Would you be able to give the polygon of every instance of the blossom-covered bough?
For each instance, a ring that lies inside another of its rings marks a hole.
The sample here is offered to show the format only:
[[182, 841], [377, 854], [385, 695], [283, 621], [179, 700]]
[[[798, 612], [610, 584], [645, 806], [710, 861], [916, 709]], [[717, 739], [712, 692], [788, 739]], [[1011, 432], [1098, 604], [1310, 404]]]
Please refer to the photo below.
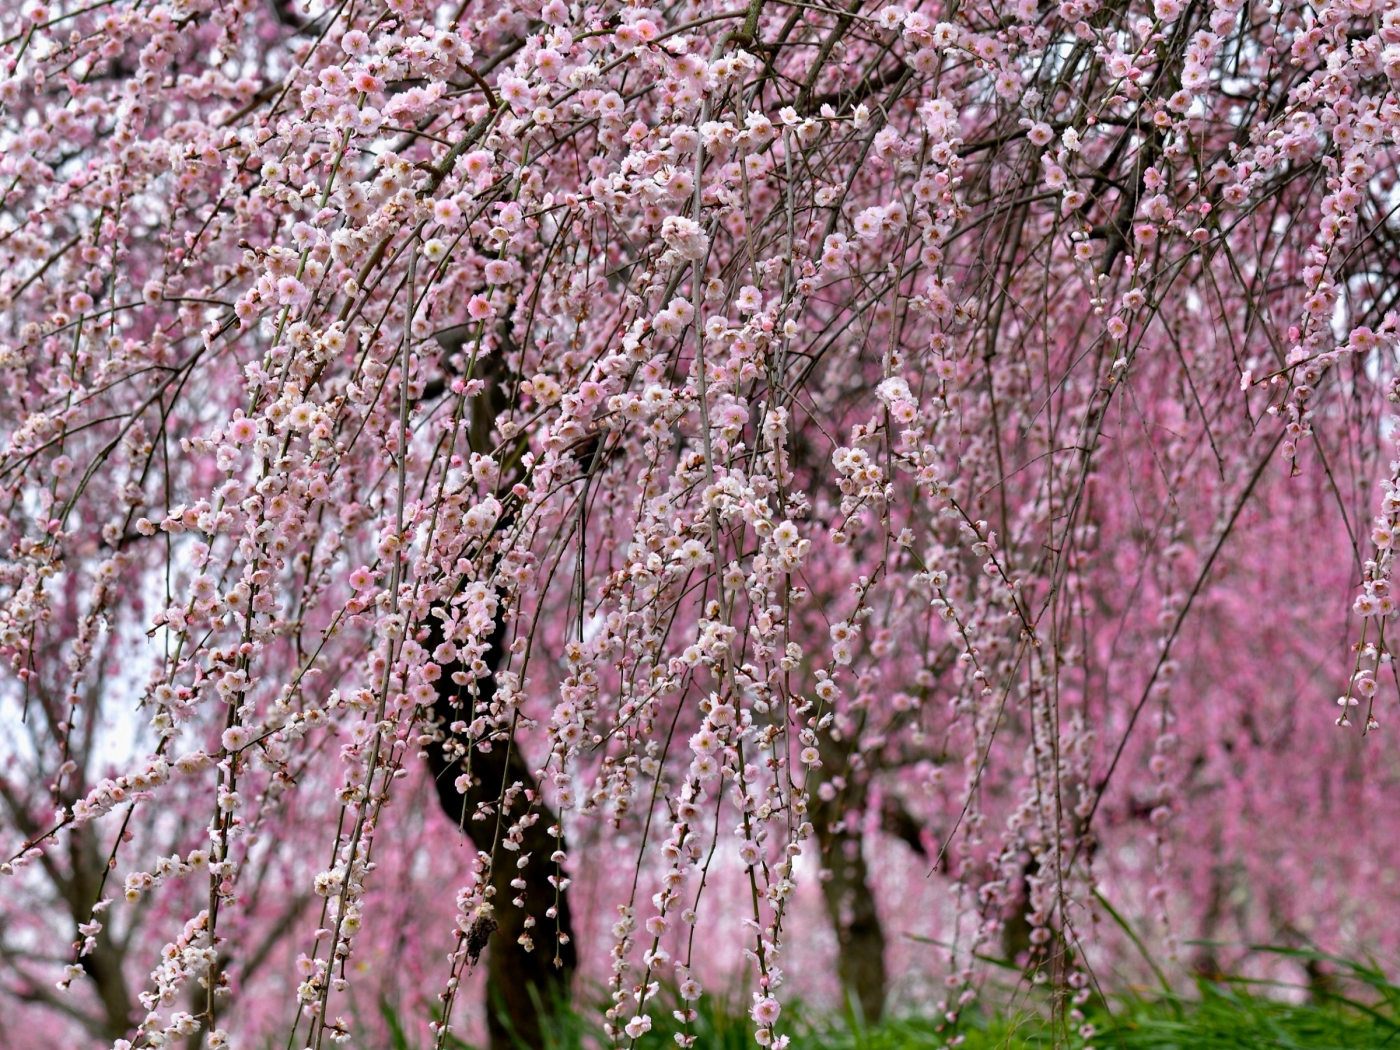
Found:
[[990, 955], [1012, 959], [1072, 1033], [1129, 910], [1168, 957], [1194, 931], [1310, 938], [1310, 917], [1386, 939], [1381, 871], [1397, 840], [1366, 819], [1351, 840], [1325, 834], [1343, 815], [1372, 817], [1396, 782], [1393, 748], [1359, 739], [1384, 720], [1400, 481], [1393, 465], [1399, 227], [1400, 10], [1382, 1], [1130, 0], [593, 4], [530, 0], [67, 0], [0, 11], [0, 512], [4, 746], [0, 990], [53, 1022], [121, 1046], [323, 1046], [373, 1032], [374, 997], [411, 986], [431, 1003], [438, 1047], [480, 1007], [459, 994], [486, 952], [493, 1045], [532, 1042], [578, 966], [607, 983], [609, 1038], [630, 1047], [674, 1006], [686, 1046], [705, 979], [743, 970], [758, 1043], [781, 1045], [786, 948], [825, 909], [840, 942], [839, 980], [868, 1017], [885, 1005], [890, 921], [867, 850], [910, 843], [951, 903], [923, 945], [951, 1045]]

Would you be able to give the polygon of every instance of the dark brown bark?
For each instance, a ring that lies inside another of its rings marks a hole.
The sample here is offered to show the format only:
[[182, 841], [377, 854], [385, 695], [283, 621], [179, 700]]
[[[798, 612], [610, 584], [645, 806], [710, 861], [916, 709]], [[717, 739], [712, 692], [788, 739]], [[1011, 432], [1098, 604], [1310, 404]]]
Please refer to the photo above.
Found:
[[[566, 850], [564, 839], [549, 833], [559, 820], [540, 795], [539, 787], [513, 736], [498, 733], [483, 750], [481, 742], [453, 736], [449, 728], [455, 722], [470, 723], [488, 712], [496, 693], [495, 673], [503, 656], [506, 630], [500, 618], [483, 659], [492, 673], [476, 680], [476, 697], [453, 681], [453, 674], [463, 669], [458, 663], [443, 666], [434, 713], [443, 730], [443, 740], [427, 750], [440, 804], [448, 817], [468, 835], [478, 851], [490, 857], [495, 929], [484, 926], [477, 932], [486, 937], [488, 1035], [491, 1050], [542, 1049], [549, 1023], [568, 1002], [569, 985], [577, 963], [567, 891], [549, 883], [557, 868], [550, 858], [556, 850]], [[510, 325], [504, 321], [498, 328], [499, 351], [473, 360], [471, 372], [486, 385], [472, 403], [467, 441], [474, 452], [496, 450], [495, 420], [507, 401], [506, 351], [512, 346]], [[465, 366], [467, 325], [437, 333], [445, 375], [422, 394], [437, 397]], [[507, 827], [526, 819], [518, 852], [499, 847]], [[429, 616], [428, 649], [433, 650], [443, 638], [440, 619]], [[465, 794], [458, 791], [456, 781], [469, 768], [472, 780]], [[509, 530], [513, 512], [508, 508], [497, 525], [497, 532]], [[591, 462], [595, 441], [577, 455], [581, 462]], [[499, 814], [498, 803], [509, 794], [510, 800]], [[524, 889], [510, 885], [516, 879], [524, 881]], [[529, 858], [523, 869], [516, 865], [521, 858]]]
[[1029, 962], [1029, 954], [1032, 948], [1031, 935], [1033, 928], [1027, 916], [1029, 906], [1030, 886], [1024, 874], [1020, 880], [1015, 897], [1002, 913], [1001, 937], [1002, 955], [1007, 964], [1018, 966]]
[[1201, 925], [1203, 940], [1195, 946], [1191, 961], [1193, 974], [1211, 981], [1219, 981], [1223, 975], [1222, 965], [1215, 946], [1211, 941], [1216, 935], [1222, 921], [1226, 895], [1225, 878], [1226, 873], [1222, 865], [1217, 863], [1210, 866], [1210, 881], [1206, 912]]
[[[443, 811], [468, 834], [478, 851], [492, 856], [491, 882], [497, 929], [489, 935], [487, 950], [488, 1030], [491, 1050], [512, 1050], [516, 1047], [543, 1048], [547, 1022], [567, 1000], [570, 980], [577, 963], [567, 893], [548, 882], [556, 867], [549, 859], [555, 850], [565, 850], [564, 840], [549, 834], [558, 818], [540, 797], [537, 784], [514, 739], [491, 741], [490, 750], [472, 749], [469, 758], [450, 751], [451, 735], [445, 731], [445, 742], [429, 747], [429, 762]], [[450, 664], [440, 678], [436, 715], [445, 727], [458, 720], [472, 722], [472, 713], [461, 708], [457, 688], [450, 676], [461, 667]], [[506, 828], [523, 818], [535, 820], [525, 827], [518, 853], [498, 847]], [[495, 694], [494, 676], [477, 679], [476, 711], [486, 710]], [[494, 672], [500, 660], [504, 631], [499, 626], [485, 660]], [[523, 787], [498, 816], [497, 803], [514, 784]], [[464, 795], [455, 785], [469, 761], [472, 783]], [[510, 885], [516, 879], [524, 880], [524, 890]], [[519, 859], [529, 857], [525, 868], [516, 867]], [[560, 932], [569, 940], [559, 945]], [[521, 944], [522, 935], [534, 944]], [[557, 906], [555, 918], [546, 914]]]
[[844, 992], [854, 1006], [858, 1006], [867, 1024], [877, 1022], [883, 1014], [886, 989], [885, 940], [863, 852], [863, 836], [860, 821], [867, 799], [867, 783], [863, 772], [849, 770], [850, 752], [840, 743], [827, 743], [822, 754], [823, 764], [828, 770], [846, 770], [847, 785], [832, 798], [818, 803], [812, 816], [822, 854], [823, 867], [831, 874], [822, 881], [824, 901], [838, 941], [837, 970]]
[[[105, 1014], [104, 1038], [115, 1039], [125, 1037], [132, 1028], [134, 1005], [123, 969], [124, 953], [113, 940], [105, 924], [95, 937], [95, 950], [78, 960], [92, 981]], [[92, 905], [98, 898], [105, 863], [92, 825], [85, 825], [71, 833], [69, 845], [71, 880], [64, 888], [75, 925], [90, 918]]]
[[843, 834], [825, 837], [823, 844], [827, 865], [833, 876], [822, 884], [827, 911], [838, 938], [838, 974], [846, 994], [860, 1007], [864, 1020], [869, 1023], [877, 1022], [883, 1014], [886, 983], [885, 939], [868, 879], [868, 871], [862, 850], [862, 835]]

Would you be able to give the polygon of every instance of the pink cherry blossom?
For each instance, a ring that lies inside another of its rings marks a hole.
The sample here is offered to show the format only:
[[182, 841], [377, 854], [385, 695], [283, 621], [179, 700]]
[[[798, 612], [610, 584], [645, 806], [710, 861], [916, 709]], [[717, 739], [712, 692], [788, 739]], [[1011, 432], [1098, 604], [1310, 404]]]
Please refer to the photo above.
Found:
[[681, 990], [681, 1042], [694, 1037], [700, 987], [744, 987], [758, 1044], [785, 1047], [788, 997], [856, 997], [868, 1019], [917, 986], [955, 1041], [991, 958], [1012, 960], [1066, 1022], [1091, 994], [1152, 979], [1133, 939], [1103, 917], [1108, 900], [1175, 983], [1239, 967], [1264, 980], [1298, 975], [1234, 946], [1280, 941], [1381, 956], [1400, 945], [1384, 873], [1396, 867], [1393, 632], [1400, 505], [1396, 194], [1400, 13], [1382, 2], [897, 4], [850, 11], [767, 2], [602, 8], [551, 0], [324, 6], [220, 0], [64, 2], [0, 9], [0, 711], [7, 720], [0, 783], [0, 1009], [18, 1046], [387, 1044], [369, 1002], [399, 1002], [418, 1045], [510, 1040], [483, 985], [540, 1039], [535, 1003], [596, 985], [612, 996], [598, 1020], [612, 1046], [649, 1032], [662, 986]]

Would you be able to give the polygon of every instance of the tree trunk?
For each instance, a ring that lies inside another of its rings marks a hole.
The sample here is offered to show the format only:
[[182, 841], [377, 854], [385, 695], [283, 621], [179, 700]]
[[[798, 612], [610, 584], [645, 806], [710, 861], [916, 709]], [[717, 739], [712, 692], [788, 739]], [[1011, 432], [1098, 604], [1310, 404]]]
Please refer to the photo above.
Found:
[[[94, 951], [78, 960], [93, 984], [102, 1005], [105, 1022], [102, 1033], [104, 1039], [115, 1040], [127, 1036], [134, 1025], [133, 1012], [135, 1008], [124, 971], [124, 952], [113, 939], [106, 922], [96, 935]], [[70, 882], [65, 886], [69, 907], [75, 926], [90, 919], [92, 906], [97, 900], [106, 863], [99, 846], [94, 825], [88, 824], [74, 830], [70, 837], [69, 856], [72, 873]]]
[[823, 866], [830, 874], [823, 877], [822, 888], [827, 912], [838, 939], [837, 970], [844, 992], [853, 1005], [858, 1005], [866, 1023], [877, 1023], [883, 1013], [886, 990], [885, 941], [863, 851], [863, 835], [858, 816], [864, 812], [867, 792], [863, 773], [849, 769], [849, 754], [843, 744], [829, 742], [823, 750], [823, 763], [829, 770], [845, 770], [851, 781], [831, 799], [818, 802], [813, 819], [821, 849]]
[[1001, 939], [1002, 955], [1007, 964], [1018, 967], [1028, 965], [1032, 943], [1030, 938], [1033, 928], [1027, 916], [1030, 896], [1030, 887], [1027, 875], [1036, 872], [1036, 863], [1033, 857], [1028, 871], [1021, 875], [1014, 899], [1002, 911]]
[[838, 938], [838, 974], [846, 994], [860, 1007], [865, 1022], [878, 1022], [883, 1012], [886, 986], [885, 939], [868, 880], [868, 869], [863, 856], [861, 834], [823, 835], [825, 862], [832, 874], [822, 885], [826, 908]]
[[[566, 845], [548, 832], [558, 818], [539, 796], [538, 786], [513, 739], [493, 741], [489, 752], [474, 748], [470, 754], [472, 783], [464, 795], [455, 785], [465, 764], [438, 744], [429, 748], [429, 762], [442, 808], [448, 817], [468, 834], [478, 851], [489, 855], [498, 844], [494, 804], [509, 786], [519, 783], [524, 788], [500, 816], [501, 829], [519, 820], [531, 807], [526, 796], [534, 797], [533, 814], [538, 818], [525, 829], [518, 853], [495, 848], [490, 876], [498, 929], [491, 935], [487, 951], [487, 1016], [490, 1050], [513, 1050], [517, 1047], [543, 1048], [546, 1025], [568, 1001], [568, 990], [576, 959], [567, 894], [547, 881], [555, 868], [548, 858]], [[450, 678], [460, 665], [444, 666], [434, 711], [445, 727], [458, 720], [472, 721], [472, 715], [456, 705], [459, 691]], [[485, 709], [495, 693], [494, 672], [500, 660], [505, 630], [499, 625], [485, 659], [494, 674], [478, 680], [477, 710]], [[482, 804], [494, 805], [490, 819], [472, 819]], [[433, 619], [431, 649], [441, 638], [437, 619]], [[520, 869], [515, 861], [528, 855], [530, 861]], [[510, 885], [515, 879], [524, 880], [524, 890]], [[561, 945], [556, 939], [556, 931], [568, 939]], [[556, 918], [546, 913], [557, 904]]]
[[[542, 1048], [549, 1023], [568, 1003], [569, 984], [577, 962], [567, 893], [547, 881], [556, 870], [550, 855], [566, 848], [562, 834], [556, 839], [547, 829], [557, 824], [557, 815], [543, 802], [535, 779], [513, 739], [492, 741], [489, 752], [473, 747], [468, 758], [448, 749], [453, 742], [447, 727], [457, 720], [468, 722], [488, 709], [497, 690], [494, 675], [502, 659], [506, 634], [504, 620], [499, 618], [483, 658], [492, 673], [475, 681], [479, 693], [474, 702], [451, 679], [461, 664], [443, 665], [434, 712], [444, 731], [444, 743], [429, 747], [429, 762], [441, 806], [449, 819], [464, 830], [480, 853], [491, 855], [494, 917], [498, 925], [487, 943], [487, 1018], [490, 1050], [514, 1050], [518, 1047]], [[489, 452], [495, 444], [492, 435], [495, 418], [507, 402], [503, 351], [475, 361], [475, 375], [485, 381], [485, 390], [473, 401], [468, 438], [472, 451]], [[508, 787], [518, 783], [524, 787], [499, 818], [502, 831], [530, 811], [538, 818], [525, 829], [518, 853], [497, 848], [497, 821], [494, 805]], [[452, 355], [463, 352], [466, 326], [438, 334], [447, 375], [456, 374]], [[430, 615], [428, 649], [433, 650], [443, 639], [441, 620]], [[502, 320], [497, 333], [503, 349], [512, 346], [510, 322]], [[464, 795], [455, 786], [469, 760], [472, 782]], [[484, 803], [492, 806], [490, 819], [472, 819]], [[497, 524], [497, 531], [508, 529], [512, 517], [508, 510]], [[519, 869], [515, 861], [528, 855], [530, 863]], [[523, 890], [509, 885], [516, 879], [524, 880]], [[558, 906], [554, 918], [546, 913]]]

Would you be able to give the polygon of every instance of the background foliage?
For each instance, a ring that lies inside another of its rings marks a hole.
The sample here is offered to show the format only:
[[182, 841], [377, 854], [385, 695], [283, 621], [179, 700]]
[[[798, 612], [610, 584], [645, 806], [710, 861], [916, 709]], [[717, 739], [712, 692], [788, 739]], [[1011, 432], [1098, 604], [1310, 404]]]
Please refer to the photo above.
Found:
[[[1394, 956], [1397, 753], [1384, 734], [1400, 683], [1388, 647], [1400, 464], [1396, 455], [1400, 9], [1381, 0], [1140, 0], [668, 3], [465, 0], [23, 0], [0, 9], [0, 719], [0, 995], [4, 1045], [368, 1047], [391, 1037], [384, 1001], [412, 1040], [542, 1044], [550, 1025], [580, 1009], [611, 1044], [631, 1046], [679, 1020], [682, 1046], [710, 1031], [685, 1003], [733, 987], [747, 1038], [780, 1047], [796, 1033], [792, 1003], [852, 1004], [866, 1020], [917, 1003], [935, 1041], [972, 1040], [1001, 967], [1023, 975], [1060, 1040], [1086, 1046], [1090, 1011], [1125, 989], [1231, 975], [1329, 985], [1327, 965], [1232, 944]], [[1260, 1019], [1296, 1016], [1251, 998]]]

